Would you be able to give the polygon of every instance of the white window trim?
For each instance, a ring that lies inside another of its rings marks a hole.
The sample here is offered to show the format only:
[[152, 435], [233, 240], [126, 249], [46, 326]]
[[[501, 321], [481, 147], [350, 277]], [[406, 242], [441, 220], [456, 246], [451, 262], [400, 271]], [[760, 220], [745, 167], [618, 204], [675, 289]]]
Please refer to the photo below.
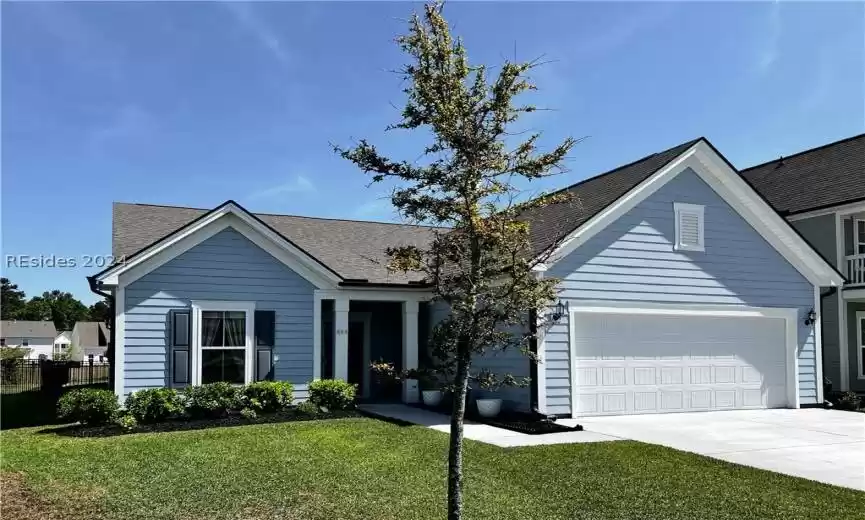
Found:
[[858, 379], [862, 380], [865, 379], [865, 373], [863, 373], [863, 357], [865, 357], [865, 344], [863, 344], [862, 330], [863, 326], [863, 321], [865, 321], [865, 311], [857, 311], [855, 316], [857, 347], [857, 355], [858, 367], [857, 369]]
[[865, 242], [859, 240], [859, 226], [861, 225], [865, 226], [865, 219], [857, 219], [853, 218], [853, 254], [855, 255], [864, 254], [860, 250], [860, 248], [865, 248]]
[[[244, 377], [246, 385], [254, 380], [254, 358], [253, 337], [255, 302], [243, 301], [215, 301], [195, 300], [191, 302], [192, 312], [192, 338], [191, 359], [192, 371], [190, 385], [201, 385], [201, 323], [202, 311], [228, 311], [245, 312], [245, 336]], [[232, 347], [229, 349], [236, 349], [239, 347]]]
[[[693, 204], [676, 202], [674, 205], [675, 231], [675, 241], [674, 250], [681, 251], [686, 251], [705, 252], [705, 225], [704, 227], [705, 206]], [[689, 244], [684, 244], [681, 242], [680, 223], [680, 218], [682, 213], [690, 213], [698, 215], [698, 234], [699, 241], [697, 245]]]

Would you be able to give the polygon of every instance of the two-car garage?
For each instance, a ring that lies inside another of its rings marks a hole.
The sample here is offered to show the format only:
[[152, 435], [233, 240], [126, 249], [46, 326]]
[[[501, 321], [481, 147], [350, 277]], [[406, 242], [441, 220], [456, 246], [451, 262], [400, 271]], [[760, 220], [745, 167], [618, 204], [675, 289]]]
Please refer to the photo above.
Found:
[[796, 405], [796, 311], [792, 309], [734, 308], [679, 308], [660, 306], [645, 308], [603, 307], [571, 307], [570, 320], [572, 415], [582, 416], [659, 413], [784, 407]]

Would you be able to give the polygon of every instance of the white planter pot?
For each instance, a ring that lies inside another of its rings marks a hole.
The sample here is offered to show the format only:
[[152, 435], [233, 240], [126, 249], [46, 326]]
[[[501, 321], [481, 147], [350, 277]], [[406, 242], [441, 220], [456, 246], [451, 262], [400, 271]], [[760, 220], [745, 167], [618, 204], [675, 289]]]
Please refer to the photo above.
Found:
[[442, 391], [438, 390], [422, 390], [422, 396], [423, 404], [427, 406], [433, 407], [438, 406], [441, 402], [443, 395]]
[[501, 411], [502, 400], [497, 398], [492, 399], [477, 399], [476, 401], [478, 412], [482, 417], [496, 417]]

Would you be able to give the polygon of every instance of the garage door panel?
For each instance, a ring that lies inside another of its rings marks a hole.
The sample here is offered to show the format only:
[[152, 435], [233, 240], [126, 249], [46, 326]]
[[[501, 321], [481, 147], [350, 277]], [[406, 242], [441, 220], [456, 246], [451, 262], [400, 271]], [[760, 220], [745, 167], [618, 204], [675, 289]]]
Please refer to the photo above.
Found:
[[577, 313], [573, 315], [576, 372], [573, 400], [577, 415], [602, 415], [775, 407], [786, 406], [786, 387], [785, 322], [782, 318], [691, 316], [674, 315]]

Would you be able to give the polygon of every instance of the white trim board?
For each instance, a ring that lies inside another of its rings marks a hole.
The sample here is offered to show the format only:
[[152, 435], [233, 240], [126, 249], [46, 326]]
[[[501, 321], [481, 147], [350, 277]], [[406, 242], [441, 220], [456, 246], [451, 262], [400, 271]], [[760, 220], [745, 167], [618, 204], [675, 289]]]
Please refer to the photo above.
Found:
[[[202, 312], [211, 311], [236, 311], [245, 313], [244, 373], [245, 384], [254, 381], [254, 324], [255, 302], [243, 301], [196, 300], [191, 300], [192, 337], [190, 353], [191, 357], [190, 363], [192, 367], [190, 385], [201, 385], [201, 360], [202, 356], [201, 333], [201, 326]], [[239, 347], [221, 347], [217, 349], [226, 349], [239, 350]]]
[[796, 221], [821, 216], [829, 215], [833, 214], [842, 215], [852, 214], [860, 212], [865, 212], [865, 201], [859, 201], [851, 203], [843, 204], [827, 208], [794, 214], [786, 218], [790, 221]]
[[232, 228], [263, 249], [318, 288], [323, 289], [335, 287], [341, 280], [339, 276], [324, 267], [307, 253], [298, 248], [250, 215], [247, 211], [232, 203], [227, 203], [207, 216], [168, 236], [154, 244], [125, 263], [119, 264], [98, 275], [97, 280], [107, 285], [127, 285], [168, 262], [227, 228]]
[[125, 393], [125, 374], [124, 370], [125, 358], [125, 291], [124, 287], [120, 286], [114, 289], [115, 322], [114, 323], [114, 372], [115, 386], [114, 390], [119, 400], [122, 399]]
[[782, 308], [706, 305], [689, 305], [631, 302], [613, 302], [571, 301], [569, 307], [568, 320], [568, 331], [570, 367], [570, 388], [573, 417], [573, 392], [576, 387], [577, 362], [575, 350], [576, 322], [574, 315], [578, 313], [621, 314], [639, 314], [685, 316], [744, 317], [756, 317], [785, 319], [786, 385], [787, 400], [789, 408], [800, 408], [798, 370], [798, 311], [794, 308]]
[[701, 140], [590, 219], [567, 236], [546, 263], [545, 269], [563, 258], [642, 202], [682, 172], [690, 168], [703, 180], [814, 286], [841, 286], [845, 279], [830, 265], [782, 218], [718, 155], [706, 141]]
[[855, 314], [856, 336], [857, 342], [856, 348], [857, 352], [857, 359], [858, 363], [857, 370], [857, 376], [859, 380], [865, 380], [865, 373], [863, 373], [863, 350], [863, 321], [865, 321], [865, 311], [857, 311]]

